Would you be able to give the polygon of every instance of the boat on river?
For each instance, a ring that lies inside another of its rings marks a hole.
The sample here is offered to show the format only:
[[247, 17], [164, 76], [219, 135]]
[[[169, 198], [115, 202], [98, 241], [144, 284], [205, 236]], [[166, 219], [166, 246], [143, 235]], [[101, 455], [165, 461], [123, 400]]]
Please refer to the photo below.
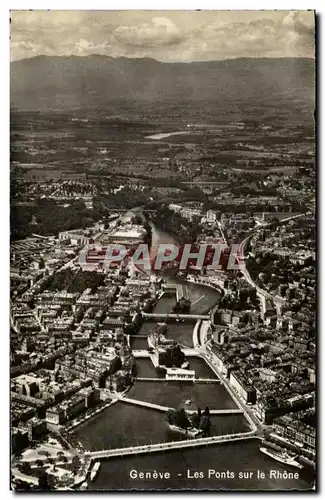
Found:
[[285, 465], [288, 465], [301, 469], [303, 468], [303, 465], [302, 465], [296, 460], [297, 456], [289, 454], [287, 451], [276, 451], [272, 449], [264, 447], [259, 447], [260, 451], [266, 455], [281, 463]]
[[100, 467], [100, 463], [99, 461], [95, 463], [91, 471], [90, 476], [91, 481], [93, 481], [97, 475]]
[[184, 429], [175, 425], [169, 424], [168, 425], [169, 429], [172, 431], [176, 432], [185, 436], [189, 438], [196, 439], [194, 438], [202, 437], [203, 433], [204, 432], [200, 429], [192, 428]]

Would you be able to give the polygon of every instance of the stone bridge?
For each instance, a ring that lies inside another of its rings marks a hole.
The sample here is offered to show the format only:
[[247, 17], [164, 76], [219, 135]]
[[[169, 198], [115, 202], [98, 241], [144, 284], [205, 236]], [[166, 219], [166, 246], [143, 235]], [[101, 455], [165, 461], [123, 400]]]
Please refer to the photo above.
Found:
[[161, 321], [168, 320], [178, 320], [191, 321], [195, 321], [199, 319], [204, 320], [209, 320], [210, 316], [208, 315], [188, 314], [184, 314], [162, 313], [146, 313], [142, 312], [143, 319], [156, 321], [163, 320]]
[[103, 459], [113, 457], [161, 452], [162, 451], [185, 448], [191, 448], [216, 444], [228, 442], [243, 441], [250, 439], [256, 439], [257, 436], [254, 430], [249, 432], [240, 434], [235, 434], [219, 436], [213, 436], [205, 438], [192, 439], [181, 441], [160, 443], [133, 447], [113, 449], [108, 449], [85, 453], [86, 458], [89, 458], [93, 460]]
[[[200, 378], [196, 378], [192, 381], [191, 379], [191, 382], [198, 383], [211, 383], [220, 384], [222, 380], [218, 379], [210, 379]], [[157, 382], [168, 382], [165, 378], [161, 378], [155, 377], [157, 378], [145, 377], [137, 377], [136, 380], [138, 381]]]

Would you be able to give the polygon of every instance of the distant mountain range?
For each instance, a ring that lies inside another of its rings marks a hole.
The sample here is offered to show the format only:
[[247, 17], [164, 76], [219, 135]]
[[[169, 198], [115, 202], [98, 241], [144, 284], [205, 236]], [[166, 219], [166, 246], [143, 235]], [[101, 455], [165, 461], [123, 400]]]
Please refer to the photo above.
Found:
[[314, 98], [315, 72], [315, 60], [305, 58], [251, 59], [245, 58], [217, 61], [182, 63], [164, 63], [148, 58], [138, 59], [120, 58], [98, 55], [85, 56], [87, 57], [41, 56], [11, 62], [11, 106], [17, 108], [32, 109], [57, 108], [68, 109], [72, 107], [103, 106], [107, 102], [121, 99], [141, 101], [173, 101], [190, 100], [210, 102], [221, 100], [231, 100], [240, 101], [250, 99], [260, 99], [281, 97], [296, 98], [312, 102]]

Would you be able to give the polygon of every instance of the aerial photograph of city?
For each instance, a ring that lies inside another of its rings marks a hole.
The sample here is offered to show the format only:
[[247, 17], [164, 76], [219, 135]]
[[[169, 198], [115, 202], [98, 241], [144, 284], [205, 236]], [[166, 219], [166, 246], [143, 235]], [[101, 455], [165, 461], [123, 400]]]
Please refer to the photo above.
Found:
[[316, 444], [316, 248], [315, 11], [282, 10], [210, 11], [11, 10], [10, 15], [10, 448], [10, 489], [17, 491], [251, 491], [317, 491]]

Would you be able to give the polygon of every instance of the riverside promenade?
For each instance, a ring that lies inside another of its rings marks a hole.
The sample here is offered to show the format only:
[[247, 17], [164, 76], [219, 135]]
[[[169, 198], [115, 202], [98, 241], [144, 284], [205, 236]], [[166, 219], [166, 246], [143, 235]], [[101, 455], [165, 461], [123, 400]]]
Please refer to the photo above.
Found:
[[87, 414], [82, 417], [80, 417], [75, 420], [68, 426], [64, 429], [68, 432], [70, 432], [81, 425], [105, 410], [118, 401], [118, 398], [115, 397], [114, 399], [110, 400], [104, 405], [98, 408], [95, 408], [94, 410]]

